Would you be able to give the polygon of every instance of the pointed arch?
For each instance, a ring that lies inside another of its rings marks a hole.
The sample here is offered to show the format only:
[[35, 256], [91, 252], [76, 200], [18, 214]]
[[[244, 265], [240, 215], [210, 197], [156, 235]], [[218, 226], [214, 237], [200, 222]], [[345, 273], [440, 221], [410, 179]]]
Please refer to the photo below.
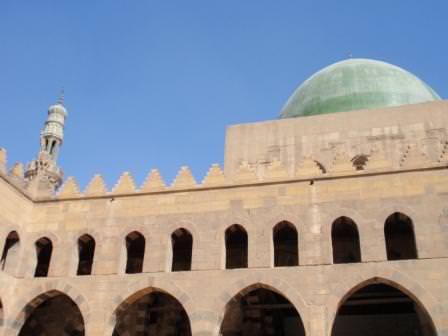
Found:
[[44, 334], [47, 335], [59, 335], [84, 336], [85, 332], [84, 319], [80, 309], [73, 299], [69, 296], [57, 290], [52, 290], [36, 297], [22, 309], [21, 318], [22, 323], [18, 336], [31, 336]]
[[17, 231], [11, 231], [6, 238], [1, 258], [0, 262], [1, 264], [1, 269], [7, 272], [9, 271], [18, 264], [19, 255], [20, 247], [20, 238]]
[[248, 266], [248, 236], [246, 231], [243, 226], [238, 224], [234, 224], [226, 229], [225, 234], [226, 263], [226, 269], [247, 268]]
[[191, 270], [192, 264], [192, 259], [193, 237], [187, 229], [183, 228], [180, 228], [176, 230], [171, 234], [172, 260], [171, 271], [187, 271]]
[[331, 235], [333, 255], [333, 263], [337, 264], [340, 263], [352, 263], [361, 261], [361, 252], [359, 234], [356, 223], [350, 217], [341, 216], [334, 221], [332, 225]]
[[49, 270], [50, 266], [53, 247], [52, 241], [46, 237], [42, 237], [35, 242], [35, 246], [36, 252], [37, 262], [34, 274], [35, 277], [47, 277]]
[[298, 311], [288, 298], [279, 291], [272, 287], [258, 283], [245, 288], [239, 292], [232, 298], [226, 304], [224, 316], [220, 328], [220, 335], [227, 336], [239, 335], [243, 336], [258, 335], [264, 336], [270, 335], [277, 336], [290, 335], [305, 336], [305, 328], [301, 317]]
[[396, 283], [385, 279], [377, 278], [372, 278], [357, 285], [347, 292], [343, 297], [339, 303], [336, 315], [333, 322], [331, 334], [333, 336], [369, 334], [373, 327], [376, 336], [387, 336], [391, 335], [404, 336], [408, 335], [427, 336], [436, 336], [435, 326], [428, 312], [419, 300], [409, 291]]
[[162, 330], [169, 331], [176, 335], [183, 336], [191, 336], [191, 329], [190, 320], [186, 311], [178, 299], [169, 293], [160, 289], [150, 287], [141, 290], [133, 294], [123, 301], [114, 311], [112, 322], [114, 326], [112, 336], [118, 336], [133, 335], [139, 332], [148, 335], [156, 334]]
[[89, 275], [92, 273], [96, 243], [94, 238], [88, 234], [85, 234], [78, 238], [78, 262], [77, 275]]
[[137, 273], [141, 273], [143, 270], [143, 266], [146, 243], [145, 237], [141, 233], [137, 231], [133, 231], [126, 236], [125, 240], [127, 255], [126, 267], [125, 272], [129, 274]]
[[410, 217], [400, 212], [395, 212], [386, 219], [384, 227], [384, 233], [386, 245], [387, 259], [392, 260], [417, 259], [418, 257], [413, 222]]
[[296, 227], [291, 223], [287, 221], [280, 221], [273, 229], [274, 258], [274, 266], [296, 266], [299, 264], [298, 245], [298, 233]]

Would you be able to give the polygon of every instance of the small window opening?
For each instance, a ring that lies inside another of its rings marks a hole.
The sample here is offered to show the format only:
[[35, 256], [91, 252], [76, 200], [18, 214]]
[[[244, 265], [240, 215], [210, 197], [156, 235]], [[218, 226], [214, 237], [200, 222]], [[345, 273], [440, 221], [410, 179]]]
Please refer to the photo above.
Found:
[[273, 231], [274, 253], [274, 266], [298, 266], [298, 234], [296, 228], [289, 222], [284, 221], [279, 223], [274, 227]]
[[387, 255], [388, 260], [417, 259], [417, 251], [412, 220], [407, 216], [401, 213], [396, 212], [387, 218], [384, 229]]
[[50, 239], [43, 237], [38, 240], [35, 244], [37, 256], [37, 263], [35, 271], [35, 277], [46, 277], [48, 274], [51, 259], [52, 251], [52, 243]]
[[248, 268], [248, 238], [247, 233], [243, 227], [236, 224], [229, 227], [225, 232], [226, 258], [226, 269], [244, 268]]
[[126, 240], [127, 256], [126, 273], [132, 274], [133, 273], [141, 273], [143, 270], [143, 265], [145, 249], [145, 239], [141, 233], [134, 231], [127, 235]]
[[92, 269], [94, 257], [95, 247], [95, 240], [89, 235], [84, 235], [78, 239], [78, 248], [79, 260], [77, 272], [77, 275], [89, 275], [92, 273]]
[[19, 251], [19, 242], [20, 242], [18, 234], [16, 231], [11, 231], [8, 235], [5, 241], [4, 249], [3, 250], [1, 260], [1, 269], [3, 270], [7, 269], [7, 263], [12, 263], [17, 262], [18, 255]]
[[53, 141], [52, 142], [50, 152], [50, 154], [53, 154], [56, 146], [56, 140], [55, 140]]
[[192, 249], [193, 239], [191, 234], [184, 228], [180, 228], [172, 233], [171, 237], [172, 245], [172, 271], [187, 271], [191, 270], [192, 258]]
[[356, 224], [349, 218], [344, 216], [337, 219], [333, 222], [331, 236], [332, 236], [333, 258], [333, 263], [337, 264], [340, 263], [352, 263], [361, 261], [361, 255], [360, 246], [359, 235]]
[[360, 155], [356, 155], [351, 161], [356, 170], [364, 170], [369, 159], [367, 155], [362, 154]]

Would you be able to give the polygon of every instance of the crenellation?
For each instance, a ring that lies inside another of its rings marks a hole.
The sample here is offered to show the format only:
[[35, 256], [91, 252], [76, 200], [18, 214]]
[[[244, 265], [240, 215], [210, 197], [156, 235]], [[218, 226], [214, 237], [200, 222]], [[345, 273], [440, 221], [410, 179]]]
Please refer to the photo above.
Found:
[[6, 149], [0, 147], [0, 173], [6, 174], [7, 170], [7, 153]]
[[113, 194], [124, 194], [133, 193], [137, 192], [136, 186], [134, 180], [132, 176], [129, 172], [124, 172], [119, 178], [119, 179], [113, 188], [111, 192]]
[[84, 190], [84, 194], [87, 196], [99, 196], [106, 195], [108, 192], [107, 187], [102, 176], [98, 174], [96, 174], [88, 184]]
[[152, 169], [147, 176], [141, 188], [139, 189], [143, 192], [145, 192], [160, 191], [166, 189], [166, 185], [158, 169]]
[[67, 179], [58, 192], [57, 196], [60, 198], [74, 198], [81, 197], [82, 195], [80, 191], [79, 185], [75, 178], [71, 176], [67, 178]]
[[197, 183], [189, 167], [187, 166], [182, 166], [179, 171], [177, 175], [171, 185], [171, 188], [176, 188], [174, 189], [183, 188], [193, 188], [197, 187]]
[[22, 163], [18, 162], [16, 162], [11, 169], [9, 173], [9, 175], [21, 181], [23, 181], [24, 177], [24, 167]]
[[216, 164], [212, 164], [202, 182], [201, 185], [205, 187], [214, 186], [225, 185], [227, 182], [226, 178], [223, 171], [221, 169], [220, 165], [215, 163]]

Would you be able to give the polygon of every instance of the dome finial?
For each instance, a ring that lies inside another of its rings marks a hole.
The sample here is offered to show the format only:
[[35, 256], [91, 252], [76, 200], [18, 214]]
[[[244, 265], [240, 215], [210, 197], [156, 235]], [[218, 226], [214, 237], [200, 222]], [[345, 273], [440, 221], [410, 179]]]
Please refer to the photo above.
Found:
[[64, 88], [65, 87], [62, 87], [60, 92], [59, 97], [57, 101], [57, 104], [64, 106], [65, 93]]

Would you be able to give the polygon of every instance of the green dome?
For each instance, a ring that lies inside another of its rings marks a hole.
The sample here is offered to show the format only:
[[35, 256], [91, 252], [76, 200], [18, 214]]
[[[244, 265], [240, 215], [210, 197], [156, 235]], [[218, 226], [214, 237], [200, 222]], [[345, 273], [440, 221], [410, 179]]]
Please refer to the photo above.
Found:
[[428, 85], [412, 74], [396, 66], [384, 62], [367, 59], [348, 59], [331, 65], [319, 71], [313, 75], [297, 88], [281, 111], [280, 118], [287, 118], [364, 109], [370, 109], [411, 104], [440, 100], [440, 98]]

